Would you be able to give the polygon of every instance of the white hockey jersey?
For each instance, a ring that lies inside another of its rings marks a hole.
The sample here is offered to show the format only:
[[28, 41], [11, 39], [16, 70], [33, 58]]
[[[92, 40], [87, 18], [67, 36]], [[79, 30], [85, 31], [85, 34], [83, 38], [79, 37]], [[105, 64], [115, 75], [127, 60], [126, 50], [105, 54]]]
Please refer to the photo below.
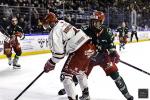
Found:
[[60, 59], [64, 58], [64, 56], [69, 54], [75, 51], [81, 47], [86, 41], [90, 39], [81, 29], [77, 29], [77, 28], [68, 23], [63, 20], [59, 20], [57, 24], [53, 28], [50, 33], [49, 36], [49, 46], [52, 52], [52, 61], [56, 63], [59, 62]]

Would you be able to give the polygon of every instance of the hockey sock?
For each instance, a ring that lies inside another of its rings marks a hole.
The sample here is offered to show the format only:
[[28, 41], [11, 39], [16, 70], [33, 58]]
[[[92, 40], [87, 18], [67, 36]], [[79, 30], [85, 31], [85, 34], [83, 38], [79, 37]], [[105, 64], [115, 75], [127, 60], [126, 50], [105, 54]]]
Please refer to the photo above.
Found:
[[8, 64], [11, 65], [12, 63], [12, 61], [11, 57], [8, 57]]
[[84, 91], [84, 89], [88, 87], [87, 81], [87, 77], [86, 74], [81, 72], [80, 74], [76, 75], [76, 76], [78, 80], [78, 82], [80, 85], [81, 90]]
[[[60, 91], [59, 89], [58, 95], [62, 95], [66, 94], [66, 93], [65, 89], [61, 89]], [[73, 79], [73, 81], [75, 85], [75, 87], [78, 83], [78, 81], [75, 75], [74, 74], [72, 81]]]
[[73, 82], [71, 77], [67, 76], [64, 77], [66, 78], [62, 81], [64, 86], [64, 87], [69, 99], [72, 100], [76, 100], [75, 86], [75, 84]]
[[15, 64], [17, 64], [19, 59], [19, 56], [15, 55], [13, 62]]
[[19, 56], [15, 55], [14, 59], [15, 57], [15, 59], [19, 59]]
[[18, 64], [19, 56], [15, 55], [14, 59], [13, 60], [13, 65], [14, 67], [12, 68], [17, 69], [19, 68], [19, 70], [21, 66], [22, 65]]
[[111, 78], [114, 80], [116, 85], [122, 94], [123, 94], [126, 99], [127, 97], [127, 99], [131, 97], [131, 96], [128, 91], [127, 87], [123, 79], [119, 74], [118, 72], [111, 74]]
[[119, 47], [120, 52], [121, 50], [121, 48], [123, 48], [122, 42]]
[[87, 77], [85, 73], [80, 73], [80, 74], [76, 76], [80, 85], [80, 87], [82, 91], [82, 96], [78, 98], [80, 98], [80, 100], [90, 100], [89, 92], [88, 87], [87, 81]]

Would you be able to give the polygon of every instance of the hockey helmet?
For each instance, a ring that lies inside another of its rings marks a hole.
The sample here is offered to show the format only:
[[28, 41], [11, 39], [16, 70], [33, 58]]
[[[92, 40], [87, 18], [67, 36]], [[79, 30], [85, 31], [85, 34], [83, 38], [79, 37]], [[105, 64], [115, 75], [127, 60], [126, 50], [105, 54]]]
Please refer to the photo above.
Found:
[[100, 27], [104, 22], [105, 18], [105, 14], [101, 11], [94, 11], [92, 15], [90, 17], [91, 21], [90, 25], [91, 23], [92, 27], [94, 27], [98, 29], [100, 28]]
[[58, 20], [56, 16], [53, 12], [49, 12], [44, 18], [42, 22], [43, 24], [44, 29], [47, 29], [50, 25], [51, 28], [54, 27], [54, 26]]

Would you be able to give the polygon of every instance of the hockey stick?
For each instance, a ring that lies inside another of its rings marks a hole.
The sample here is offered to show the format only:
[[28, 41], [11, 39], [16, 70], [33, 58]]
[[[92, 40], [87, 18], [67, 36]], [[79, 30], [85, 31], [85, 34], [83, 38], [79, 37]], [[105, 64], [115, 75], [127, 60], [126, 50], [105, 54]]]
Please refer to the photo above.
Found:
[[44, 72], [43, 70], [30, 84], [17, 96], [14, 100], [18, 100], [19, 97], [32, 85]]
[[143, 70], [135, 66], [128, 63], [124, 61], [120, 60], [120, 62], [133, 68], [144, 73], [148, 75], [150, 75], [150, 73]]
[[[4, 27], [0, 25], [0, 29], [2, 29], [1, 33], [3, 34], [6, 39], [10, 38], [10, 36], [7, 31], [3, 28]], [[25, 34], [23, 33], [22, 32], [23, 36], [21, 38], [22, 41], [25, 37]], [[8, 42], [7, 40], [6, 42]], [[3, 31], [3, 32], [2, 33], [2, 31]], [[5, 34], [4, 35], [4, 33], [5, 33]]]
[[[2, 33], [8, 37], [9, 37], [9, 34], [6, 32], [6, 30], [3, 28], [3, 26], [0, 25], [0, 27], [3, 31]], [[3, 33], [3, 32], [5, 32]], [[5, 34], [4, 34], [5, 33]]]
[[10, 38], [4, 34], [0, 31], [0, 35], [1, 33], [3, 38], [4, 36], [4, 41], [8, 43], [9, 43]]
[[[2, 29], [2, 31], [0, 30], [0, 32], [3, 36], [6, 39], [4, 41], [6, 41], [8, 44], [10, 39], [9, 34], [6, 32], [6, 30], [3, 28], [3, 26], [0, 25], [0, 29]], [[4, 31], [2, 32], [2, 31]], [[5, 33], [5, 34], [4, 34]]]

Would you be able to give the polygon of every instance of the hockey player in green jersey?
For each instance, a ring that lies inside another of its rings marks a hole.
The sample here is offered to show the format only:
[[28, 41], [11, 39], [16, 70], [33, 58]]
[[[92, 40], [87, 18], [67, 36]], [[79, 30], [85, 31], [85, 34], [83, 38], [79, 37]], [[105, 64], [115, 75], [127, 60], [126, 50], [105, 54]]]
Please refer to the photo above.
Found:
[[121, 48], [125, 49], [125, 46], [127, 42], [128, 34], [128, 30], [129, 30], [125, 23], [126, 22], [122, 22], [122, 26], [117, 29], [117, 32], [119, 32], [119, 43], [120, 41], [119, 48], [120, 52], [121, 50]]
[[[117, 52], [116, 49], [116, 47], [113, 42], [114, 41], [114, 37], [110, 29], [103, 25], [104, 19], [105, 21], [105, 16], [103, 12], [97, 11], [95, 11], [91, 17], [90, 24], [88, 28], [84, 31], [87, 35], [91, 37], [92, 39], [93, 44], [95, 44], [97, 49], [97, 53], [91, 58], [91, 60], [86, 68], [87, 68], [86, 72], [87, 78], [91, 72], [93, 68], [93, 67], [98, 65], [105, 71], [106, 75], [111, 77], [114, 81], [116, 85], [120, 91], [127, 100], [132, 100], [134, 99], [132, 95], [129, 93], [126, 85], [123, 79], [119, 74], [118, 69], [116, 64], [119, 62], [120, 57]], [[87, 87], [86, 89], [82, 90], [82, 97], [81, 95], [80, 100], [90, 100], [88, 89]], [[65, 92], [62, 88], [58, 93], [59, 95], [63, 95]], [[74, 81], [77, 83], [76, 77], [74, 77]]]

